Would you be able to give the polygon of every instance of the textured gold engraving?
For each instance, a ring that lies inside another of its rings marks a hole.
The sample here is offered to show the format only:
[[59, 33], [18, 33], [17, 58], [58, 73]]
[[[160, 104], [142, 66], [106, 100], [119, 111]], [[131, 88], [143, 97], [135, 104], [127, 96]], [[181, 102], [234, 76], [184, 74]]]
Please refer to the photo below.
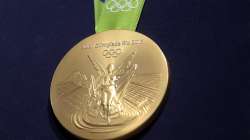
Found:
[[[61, 85], [68, 85], [73, 83], [76, 87], [75, 86], [75, 90], [82, 88], [87, 88], [89, 94], [83, 93], [84, 98], [80, 101], [76, 111], [72, 116], [72, 122], [77, 128], [82, 129], [89, 129], [89, 127], [96, 128], [98, 129], [90, 131], [96, 132], [103, 131], [104, 127], [109, 126], [117, 126], [129, 122], [143, 113], [147, 113], [150, 108], [150, 103], [154, 102], [154, 98], [151, 93], [158, 91], [157, 87], [154, 87], [152, 81], [142, 78], [140, 83], [133, 79], [136, 74], [136, 70], [138, 69], [138, 64], [134, 64], [133, 60], [136, 55], [136, 52], [132, 52], [119, 66], [115, 66], [115, 64], [108, 64], [106, 68], [100, 63], [94, 59], [89, 55], [88, 56], [89, 61], [94, 69], [98, 76], [91, 75], [88, 77], [82, 72], [78, 72], [74, 73], [71, 77], [64, 82], [58, 85], [58, 94], [68, 90], [67, 87], [65, 88]], [[160, 81], [160, 74], [145, 74], [141, 77], [150, 76], [157, 78], [154, 80]], [[71, 104], [70, 99], [67, 103]], [[105, 128], [107, 133], [108, 129]], [[110, 131], [114, 131], [111, 128]], [[142, 94], [138, 94], [141, 92]]]

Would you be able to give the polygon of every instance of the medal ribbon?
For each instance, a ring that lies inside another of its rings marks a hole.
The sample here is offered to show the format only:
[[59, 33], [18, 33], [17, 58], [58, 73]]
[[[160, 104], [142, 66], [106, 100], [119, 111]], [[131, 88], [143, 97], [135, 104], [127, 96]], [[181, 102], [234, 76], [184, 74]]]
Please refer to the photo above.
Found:
[[95, 31], [97, 32], [101, 32], [109, 30], [117, 29], [128, 30], [135, 30], [137, 26], [140, 17], [144, 4], [145, 0], [94, 0], [95, 14]]

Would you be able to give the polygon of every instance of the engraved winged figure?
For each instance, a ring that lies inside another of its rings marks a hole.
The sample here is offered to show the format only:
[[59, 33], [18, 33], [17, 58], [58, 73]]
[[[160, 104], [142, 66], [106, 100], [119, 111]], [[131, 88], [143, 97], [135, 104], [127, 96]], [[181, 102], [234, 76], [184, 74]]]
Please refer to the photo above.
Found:
[[102, 109], [102, 111], [100, 111], [100, 115], [104, 117], [106, 117], [108, 123], [110, 123], [110, 115], [114, 113], [119, 113], [123, 111], [123, 107], [120, 99], [122, 98], [127, 85], [128, 85], [132, 78], [134, 76], [137, 69], [137, 64], [132, 64], [135, 55], [134, 51], [132, 54], [128, 56], [124, 62], [117, 67], [113, 64], [108, 64], [106, 68], [105, 68], [99, 63], [93, 59], [89, 56], [88, 57], [92, 65], [98, 74], [97, 78], [95, 79], [93, 75], [91, 75], [91, 79], [92, 83], [90, 87], [91, 87], [89, 91], [90, 95], [89, 104], [87, 105], [91, 106], [94, 101], [97, 105], [101, 105]]
[[161, 73], [140, 73], [139, 71], [140, 67], [134, 61], [137, 52], [131, 52], [128, 56], [118, 60], [114, 63], [104, 64], [96, 58], [94, 59], [89, 55], [87, 57], [91, 66], [95, 70], [88, 76], [83, 72], [74, 72], [62, 82], [57, 84], [58, 95], [62, 98], [58, 98], [58, 101], [63, 101], [69, 106], [75, 109], [75, 113], [72, 113], [72, 121], [79, 129], [86, 129], [93, 126], [97, 127], [118, 126], [119, 124], [126, 123], [141, 115], [143, 113], [147, 113], [150, 109], [153, 102], [158, 98], [161, 82]]

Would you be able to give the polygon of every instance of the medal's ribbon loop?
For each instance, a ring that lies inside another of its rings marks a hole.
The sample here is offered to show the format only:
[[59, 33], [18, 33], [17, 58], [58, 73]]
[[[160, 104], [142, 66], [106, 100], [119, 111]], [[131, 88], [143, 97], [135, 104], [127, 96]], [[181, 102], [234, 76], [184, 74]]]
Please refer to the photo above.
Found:
[[145, 0], [94, 0], [95, 14], [95, 28], [96, 32], [100, 32], [109, 30], [118, 29], [131, 30], [135, 30], [137, 26], [140, 17], [144, 4]]

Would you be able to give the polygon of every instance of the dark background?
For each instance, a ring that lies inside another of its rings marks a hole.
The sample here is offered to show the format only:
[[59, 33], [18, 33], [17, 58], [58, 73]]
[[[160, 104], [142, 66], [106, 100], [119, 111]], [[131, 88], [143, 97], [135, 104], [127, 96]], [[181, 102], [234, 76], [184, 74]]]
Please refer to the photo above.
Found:
[[[147, 35], [159, 44], [169, 60], [170, 71], [170, 82], [167, 101], [163, 105], [157, 118], [152, 125], [134, 138], [146, 140], [156, 139], [175, 140], [250, 140], [250, 47], [249, 43], [250, 37], [250, 14], [249, 1], [233, 0], [146, 0], [145, 7], [137, 30]], [[62, 129], [51, 112], [49, 101], [49, 94], [50, 82], [54, 71], [60, 60], [69, 49], [82, 39], [94, 33], [93, 0], [0, 0], [0, 102], [0, 140], [70, 140], [75, 138]]]

